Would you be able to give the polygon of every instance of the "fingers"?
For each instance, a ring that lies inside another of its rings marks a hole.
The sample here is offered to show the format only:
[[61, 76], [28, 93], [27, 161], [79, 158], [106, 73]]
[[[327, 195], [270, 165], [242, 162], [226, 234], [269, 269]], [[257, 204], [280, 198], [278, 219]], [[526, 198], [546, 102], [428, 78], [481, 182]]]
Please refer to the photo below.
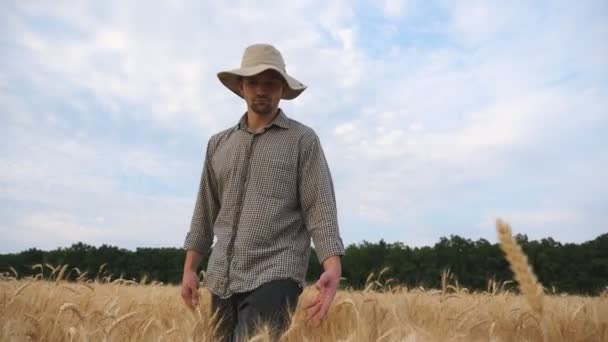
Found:
[[191, 299], [192, 305], [193, 307], [198, 305], [198, 290], [195, 288], [191, 288]]
[[189, 288], [182, 288], [181, 295], [184, 302], [187, 306], [191, 306], [191, 296]]
[[[331, 298], [330, 300], [328, 294], [326, 287], [322, 287], [316, 299], [309, 304], [305, 308], [307, 321], [315, 327], [320, 326], [321, 320], [325, 317], [325, 313], [323, 313], [323, 309], [328, 307], [328, 302], [331, 302]], [[327, 311], [327, 309], [324, 310]]]
[[313, 321], [319, 322], [319, 323], [325, 319], [327, 315], [328, 310], [331, 303], [331, 299], [329, 298], [325, 298], [325, 300], [321, 302], [321, 306], [318, 312], [317, 312], [316, 316], [313, 317]]
[[320, 320], [318, 319], [319, 311], [322, 309], [323, 305], [323, 301], [316, 301], [307, 309], [306, 313], [306, 317], [308, 322], [312, 323], [312, 325], [316, 327], [320, 324]]
[[331, 304], [335, 296], [336, 290], [331, 288], [330, 284], [325, 284], [327, 283], [320, 280], [316, 285], [320, 292], [316, 299], [305, 307], [307, 320], [309, 322], [315, 327], [318, 327], [322, 321], [326, 318]]
[[192, 308], [197, 305], [198, 305], [198, 291], [196, 287], [189, 286], [189, 284], [188, 284], [183, 283], [182, 288], [181, 295], [185, 303], [188, 307]]
[[316, 299], [310, 301], [309, 303], [305, 304], [303, 309], [306, 311], [307, 311], [315, 305], [321, 300], [317, 297]]
[[314, 327], [318, 327], [323, 320], [327, 317], [328, 310], [331, 303], [331, 299], [327, 297], [321, 300], [314, 303], [314, 306], [311, 306], [307, 311], [307, 321], [311, 323]]

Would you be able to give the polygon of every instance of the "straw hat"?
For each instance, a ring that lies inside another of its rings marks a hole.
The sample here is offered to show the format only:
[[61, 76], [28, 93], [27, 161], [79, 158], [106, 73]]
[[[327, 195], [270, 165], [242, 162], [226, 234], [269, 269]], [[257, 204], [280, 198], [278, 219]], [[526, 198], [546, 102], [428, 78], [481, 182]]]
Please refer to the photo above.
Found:
[[285, 68], [285, 64], [281, 54], [276, 48], [268, 44], [255, 44], [246, 48], [242, 58], [241, 67], [238, 69], [220, 72], [217, 75], [220, 81], [233, 92], [242, 98], [239, 88], [239, 81], [240, 77], [254, 76], [270, 69], [277, 71], [283, 77], [287, 84], [288, 88], [283, 98], [289, 100], [293, 99], [300, 95], [306, 88], [306, 86], [294, 78], [288, 75]]

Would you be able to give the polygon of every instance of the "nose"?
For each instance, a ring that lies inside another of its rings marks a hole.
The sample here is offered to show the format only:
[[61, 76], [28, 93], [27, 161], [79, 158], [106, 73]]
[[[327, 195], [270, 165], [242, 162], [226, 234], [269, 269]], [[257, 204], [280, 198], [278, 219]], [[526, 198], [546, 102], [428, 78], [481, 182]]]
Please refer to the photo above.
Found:
[[255, 87], [255, 91], [256, 95], [264, 95], [268, 93], [268, 88], [261, 84], [260, 84]]

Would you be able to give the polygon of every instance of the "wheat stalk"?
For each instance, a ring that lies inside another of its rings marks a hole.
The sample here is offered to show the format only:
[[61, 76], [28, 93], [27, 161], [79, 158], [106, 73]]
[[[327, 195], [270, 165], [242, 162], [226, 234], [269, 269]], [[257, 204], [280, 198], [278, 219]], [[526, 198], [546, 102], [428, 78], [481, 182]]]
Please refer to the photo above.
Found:
[[499, 219], [496, 223], [500, 246], [505, 254], [515, 278], [519, 285], [519, 289], [534, 312], [542, 316], [543, 304], [543, 289], [528, 262], [528, 258], [519, 245], [513, 238], [511, 228], [508, 224]]

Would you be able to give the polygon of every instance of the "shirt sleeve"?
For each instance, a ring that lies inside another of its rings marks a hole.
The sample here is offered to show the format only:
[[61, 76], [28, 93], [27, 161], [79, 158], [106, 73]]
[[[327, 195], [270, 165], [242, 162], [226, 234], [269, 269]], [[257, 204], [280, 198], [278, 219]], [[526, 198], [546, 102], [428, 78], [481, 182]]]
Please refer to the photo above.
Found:
[[220, 209], [217, 185], [211, 164], [211, 157], [210, 152], [211, 140], [208, 145], [202, 173], [196, 202], [190, 228], [184, 243], [185, 250], [194, 250], [202, 254], [209, 252], [213, 242], [213, 225]]
[[312, 137], [307, 137], [303, 144], [299, 164], [299, 196], [304, 218], [305, 224], [312, 238], [318, 258], [321, 263], [330, 256], [344, 255], [344, 247], [339, 232], [336, 203], [333, 184], [329, 168], [318, 137], [313, 133]]

